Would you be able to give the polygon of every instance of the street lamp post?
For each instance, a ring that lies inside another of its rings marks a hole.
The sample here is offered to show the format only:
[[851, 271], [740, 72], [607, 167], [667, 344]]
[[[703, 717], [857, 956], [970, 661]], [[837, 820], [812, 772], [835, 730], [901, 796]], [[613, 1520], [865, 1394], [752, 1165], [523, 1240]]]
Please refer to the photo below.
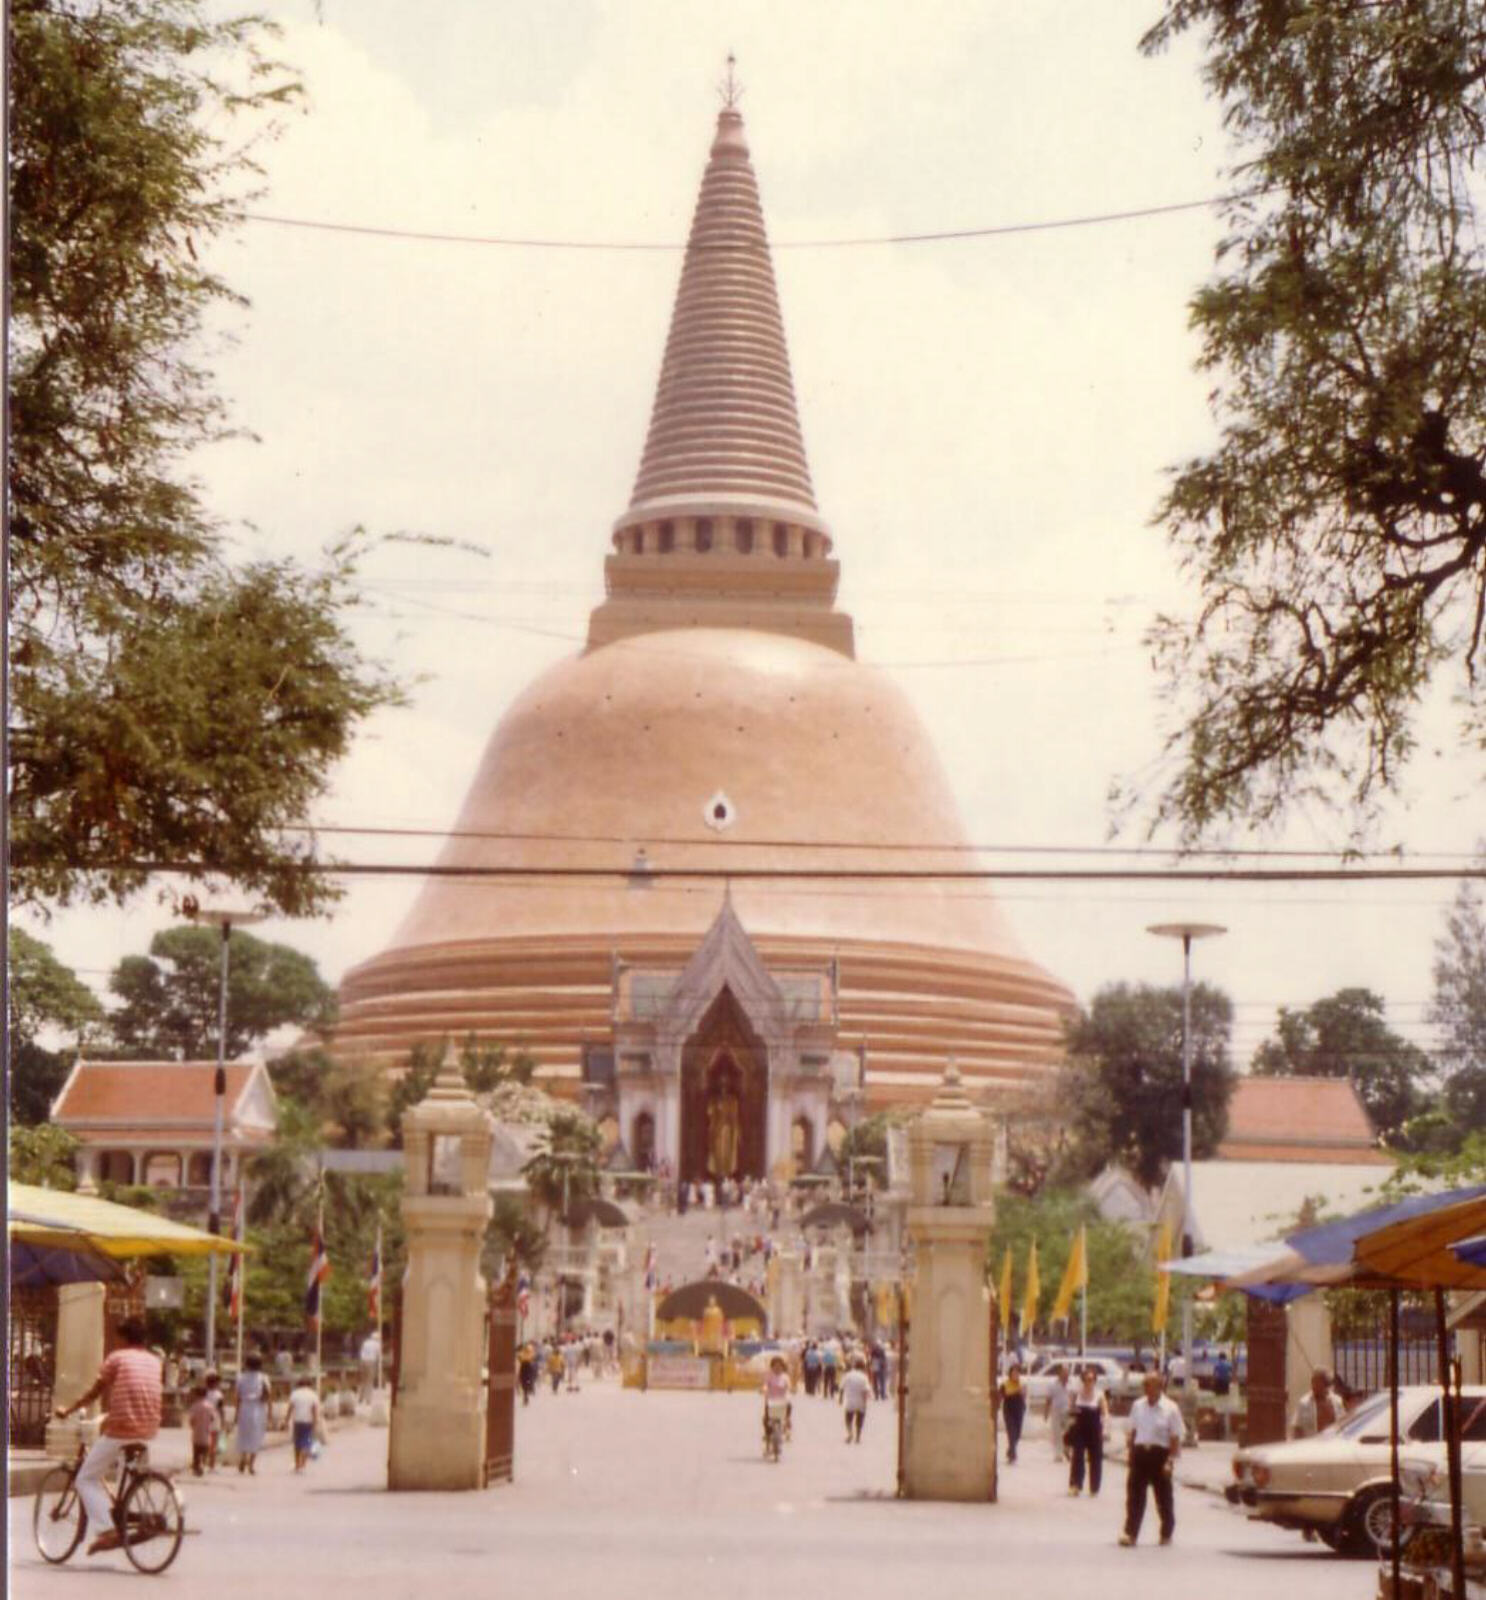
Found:
[[[220, 927], [220, 968], [218, 1006], [217, 1063], [214, 1085], [214, 1113], [212, 1159], [210, 1173], [209, 1233], [220, 1234], [222, 1142], [226, 1085], [225, 1062], [230, 933], [233, 928], [265, 921], [264, 913], [244, 908], [195, 908], [189, 912], [192, 921]], [[208, 1371], [215, 1366], [216, 1320], [218, 1257], [214, 1251], [208, 1258], [208, 1281], [205, 1332], [205, 1358]]]
[[[1191, 1235], [1193, 1211], [1192, 1182], [1192, 1133], [1193, 1125], [1191, 996], [1191, 947], [1194, 940], [1218, 936], [1228, 931], [1221, 925], [1193, 922], [1150, 925], [1146, 931], [1161, 937], [1180, 938], [1183, 950], [1182, 1028], [1182, 1064], [1183, 1082], [1182, 1105], [1183, 1189], [1181, 1255], [1185, 1257], [1192, 1249]], [[1192, 1301], [1189, 1294], [1183, 1301], [1182, 1350], [1184, 1366], [1183, 1392], [1185, 1396], [1195, 1377], [1193, 1358], [1193, 1322]]]

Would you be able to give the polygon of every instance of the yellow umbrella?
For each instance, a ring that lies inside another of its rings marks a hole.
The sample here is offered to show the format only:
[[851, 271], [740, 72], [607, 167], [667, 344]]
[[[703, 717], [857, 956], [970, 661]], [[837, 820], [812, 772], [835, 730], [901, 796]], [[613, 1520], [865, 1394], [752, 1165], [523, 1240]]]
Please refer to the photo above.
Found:
[[1354, 1258], [1363, 1270], [1410, 1287], [1486, 1289], [1486, 1268], [1458, 1258], [1450, 1247], [1486, 1230], [1486, 1197], [1478, 1197], [1447, 1206], [1390, 1225], [1357, 1239]]
[[81, 1242], [100, 1254], [115, 1258], [149, 1255], [226, 1255], [244, 1252], [248, 1247], [228, 1237], [215, 1235], [153, 1214], [90, 1196], [13, 1182], [8, 1182], [7, 1209], [7, 1236], [31, 1243], [70, 1248]]

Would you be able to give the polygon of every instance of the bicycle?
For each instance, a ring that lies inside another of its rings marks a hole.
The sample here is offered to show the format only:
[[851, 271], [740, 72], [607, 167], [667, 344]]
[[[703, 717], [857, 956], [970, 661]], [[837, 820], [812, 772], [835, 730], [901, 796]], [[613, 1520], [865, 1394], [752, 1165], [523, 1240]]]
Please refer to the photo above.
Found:
[[[148, 1453], [144, 1443], [126, 1444], [118, 1482], [110, 1491], [113, 1522], [125, 1554], [138, 1571], [154, 1574], [163, 1572], [176, 1557], [184, 1534], [184, 1511], [174, 1486], [167, 1476], [144, 1465]], [[37, 1491], [33, 1513], [33, 1531], [38, 1551], [49, 1564], [62, 1564], [68, 1560], [87, 1534], [87, 1519], [75, 1482], [86, 1455], [87, 1445], [80, 1443], [73, 1462], [58, 1464], [47, 1473]]]

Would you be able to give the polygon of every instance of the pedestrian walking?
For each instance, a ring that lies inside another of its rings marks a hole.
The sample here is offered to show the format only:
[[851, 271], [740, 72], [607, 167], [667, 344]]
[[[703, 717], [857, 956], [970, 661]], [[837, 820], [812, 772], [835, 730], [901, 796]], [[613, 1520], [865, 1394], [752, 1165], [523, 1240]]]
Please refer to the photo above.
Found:
[[806, 1395], [812, 1397], [816, 1394], [821, 1370], [821, 1355], [815, 1340], [808, 1341], [802, 1357], [802, 1368]]
[[1292, 1420], [1291, 1435], [1296, 1439], [1311, 1437], [1336, 1423], [1343, 1416], [1343, 1404], [1333, 1388], [1331, 1376], [1325, 1368], [1317, 1368], [1311, 1374], [1310, 1389], [1298, 1404]]
[[844, 1414], [847, 1443], [860, 1443], [871, 1384], [860, 1358], [853, 1360], [843, 1375], [840, 1384], [840, 1391]]
[[1231, 1392], [1234, 1369], [1226, 1351], [1220, 1351], [1213, 1368], [1212, 1379], [1214, 1396], [1225, 1397]]
[[236, 1443], [239, 1473], [256, 1474], [256, 1454], [262, 1449], [271, 1419], [271, 1393], [268, 1380], [262, 1370], [262, 1356], [256, 1353], [246, 1356], [245, 1369], [236, 1381], [235, 1390]]
[[201, 1477], [206, 1469], [210, 1456], [212, 1433], [218, 1422], [215, 1407], [209, 1399], [204, 1385], [195, 1385], [190, 1392], [190, 1403], [187, 1414], [192, 1450], [191, 1471], [196, 1476]]
[[1021, 1435], [1025, 1416], [1026, 1398], [1020, 1362], [1013, 1360], [1001, 1382], [1000, 1391], [1003, 1418], [1007, 1437], [1007, 1462], [1013, 1465], [1017, 1459], [1017, 1450]]
[[565, 1370], [564, 1354], [555, 1342], [550, 1348], [546, 1361], [546, 1369], [551, 1385], [553, 1395], [559, 1392]]
[[1069, 1428], [1072, 1452], [1068, 1493], [1076, 1497], [1084, 1487], [1086, 1468], [1091, 1499], [1099, 1494], [1102, 1483], [1102, 1465], [1109, 1414], [1107, 1398], [1099, 1387], [1097, 1367], [1085, 1367], [1072, 1403]]
[[213, 1420], [209, 1438], [207, 1463], [208, 1469], [214, 1471], [217, 1467], [225, 1418], [225, 1405], [219, 1374], [215, 1371], [207, 1371], [204, 1380], [205, 1397], [212, 1410]]
[[1076, 1388], [1063, 1364], [1056, 1364], [1052, 1369], [1050, 1386], [1044, 1406], [1044, 1417], [1048, 1420], [1053, 1457], [1058, 1461], [1066, 1459], [1069, 1453], [1067, 1439], [1071, 1423], [1070, 1413]]
[[518, 1379], [522, 1397], [523, 1406], [528, 1405], [535, 1390], [538, 1378], [537, 1354], [534, 1345], [528, 1341], [521, 1348], [518, 1359]]
[[1127, 1419], [1128, 1465], [1125, 1523], [1118, 1543], [1131, 1547], [1137, 1542], [1144, 1514], [1148, 1489], [1155, 1496], [1159, 1520], [1161, 1545], [1170, 1544], [1174, 1531], [1174, 1465], [1181, 1449], [1184, 1427], [1179, 1407], [1162, 1393], [1163, 1381], [1158, 1372], [1147, 1372], [1143, 1379], [1144, 1395], [1135, 1402]]
[[840, 1356], [840, 1347], [838, 1342], [831, 1338], [823, 1344], [820, 1355], [821, 1365], [821, 1383], [823, 1396], [828, 1399], [836, 1399]]
[[287, 1415], [291, 1429], [295, 1473], [301, 1473], [311, 1458], [316, 1435], [322, 1424], [320, 1399], [307, 1374], [302, 1374], [288, 1398]]
[[872, 1384], [873, 1398], [883, 1402], [887, 1397], [887, 1383], [888, 1361], [886, 1350], [879, 1340], [872, 1345], [869, 1360], [869, 1368]]

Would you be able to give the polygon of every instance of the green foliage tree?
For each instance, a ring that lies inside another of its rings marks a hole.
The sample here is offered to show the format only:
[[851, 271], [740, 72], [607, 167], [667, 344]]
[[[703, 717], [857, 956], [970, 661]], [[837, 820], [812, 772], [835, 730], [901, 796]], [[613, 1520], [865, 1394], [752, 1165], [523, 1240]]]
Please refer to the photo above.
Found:
[[265, 1227], [282, 1223], [303, 1224], [309, 1199], [315, 1189], [322, 1130], [319, 1112], [287, 1096], [279, 1101], [275, 1141], [252, 1157], [246, 1167], [248, 1221]]
[[1486, 909], [1479, 886], [1469, 881], [1461, 885], [1447, 919], [1446, 933], [1437, 941], [1429, 1019], [1439, 1031], [1437, 1052], [1444, 1074], [1440, 1108], [1451, 1127], [1463, 1137], [1471, 1131], [1486, 1128]]
[[884, 1188], [888, 1182], [887, 1164], [888, 1128], [897, 1119], [893, 1113], [885, 1111], [876, 1113], [854, 1124], [844, 1135], [836, 1159], [838, 1168], [843, 1177], [854, 1171], [858, 1187], [869, 1184], [878, 1189]]
[[[1168, 1164], [1182, 1154], [1182, 990], [1120, 983], [1104, 988], [1070, 1027], [1063, 1089], [1073, 1133], [1075, 1169], [1087, 1177], [1111, 1159], [1121, 1161], [1147, 1186], [1159, 1182]], [[1208, 985], [1196, 984], [1191, 991], [1192, 1051], [1193, 1154], [1199, 1158], [1212, 1154], [1224, 1134], [1234, 1075], [1228, 1054], [1233, 1011], [1229, 998]]]
[[1378, 1132], [1392, 1139], [1424, 1108], [1433, 1068], [1428, 1055], [1386, 1026], [1384, 1000], [1365, 988], [1346, 988], [1301, 1010], [1279, 1008], [1275, 1036], [1257, 1047], [1250, 1069], [1258, 1076], [1316, 1076], [1351, 1079]]
[[491, 1220], [482, 1249], [482, 1271], [493, 1288], [512, 1263], [533, 1273], [540, 1268], [547, 1249], [547, 1234], [522, 1196], [506, 1193], [494, 1195]]
[[75, 1163], [77, 1140], [59, 1126], [46, 1122], [34, 1126], [11, 1122], [8, 1140], [8, 1176], [15, 1181], [60, 1190], [73, 1190], [76, 1186]]
[[1416, 705], [1434, 672], [1453, 668], [1467, 742], [1486, 747], [1481, 651], [1486, 610], [1486, 262], [1479, 230], [1479, 164], [1486, 113], [1486, 14], [1477, 0], [1272, 0], [1170, 0], [1142, 46], [1153, 53], [1190, 28], [1206, 34], [1205, 76], [1239, 152], [1216, 275], [1191, 301], [1221, 438], [1214, 452], [1181, 465], [1158, 513], [1202, 597], [1196, 621], [1161, 617], [1152, 631], [1160, 676], [1179, 713], [1168, 751], [1175, 768], [1156, 809], [1192, 840], [1227, 821], [1276, 820], [1291, 802], [1318, 796], [1345, 803], [1364, 824], [1413, 752]]
[[[221, 937], [215, 927], [172, 927], [154, 935], [148, 956], [125, 957], [110, 976], [110, 988], [124, 1003], [108, 1020], [121, 1048], [138, 1057], [204, 1058], [216, 1054], [220, 978]], [[234, 1056], [289, 1022], [320, 1031], [334, 1021], [335, 997], [310, 958], [286, 946], [261, 940], [235, 929], [229, 939], [227, 1055]]]
[[335, 895], [312, 845], [285, 829], [301, 822], [363, 718], [398, 695], [394, 684], [359, 658], [346, 629], [361, 541], [353, 535], [312, 569], [270, 560], [230, 567], [224, 535], [182, 465], [194, 448], [231, 432], [202, 355], [211, 319], [240, 299], [199, 261], [199, 247], [236, 225], [255, 178], [250, 135], [296, 96], [293, 79], [264, 53], [271, 29], [257, 16], [222, 17], [200, 0], [15, 0], [8, 10], [10, 206], [9, 311], [10, 892], [16, 901], [124, 900], [146, 883], [152, 862], [240, 884], [293, 915], [313, 910]]
[[43, 1031], [52, 1030], [80, 1044], [103, 1019], [101, 1002], [73, 971], [57, 959], [49, 946], [13, 924], [8, 930], [7, 1004], [9, 1033], [9, 1104], [12, 1121], [31, 1125], [45, 1121], [70, 1068], [67, 1052], [48, 1048], [39, 1041]]
[[532, 1199], [551, 1214], [599, 1192], [601, 1134], [596, 1122], [575, 1107], [560, 1105], [553, 1110], [540, 1135], [536, 1151], [523, 1168]]
[[[499, 1097], [505, 1090], [529, 1087], [535, 1070], [535, 1059], [524, 1051], [484, 1040], [471, 1032], [459, 1048], [460, 1065], [466, 1085], [474, 1095]], [[406, 1110], [427, 1096], [448, 1046], [446, 1040], [437, 1045], [421, 1044], [413, 1046], [401, 1076], [392, 1084], [386, 1100], [386, 1120], [393, 1144], [401, 1147], [401, 1119]]]

